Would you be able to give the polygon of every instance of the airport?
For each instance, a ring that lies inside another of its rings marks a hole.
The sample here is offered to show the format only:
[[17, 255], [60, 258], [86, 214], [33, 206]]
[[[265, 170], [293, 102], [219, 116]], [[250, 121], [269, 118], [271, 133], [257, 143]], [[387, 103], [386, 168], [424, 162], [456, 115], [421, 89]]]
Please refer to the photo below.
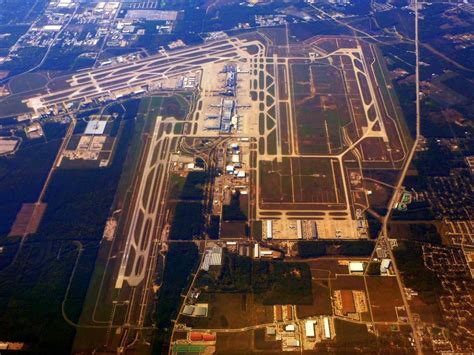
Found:
[[[201, 46], [176, 50], [138, 59], [131, 63], [110, 64], [53, 79], [46, 88], [20, 98], [35, 114], [46, 115], [62, 112], [73, 112], [109, 101], [182, 95], [190, 99], [189, 110], [182, 119], [160, 114], [151, 117], [144, 132], [145, 144], [130, 193], [130, 206], [118, 221], [109, 224], [104, 242], [109, 256], [102, 260], [103, 275], [101, 283], [95, 291], [91, 327], [107, 322], [105, 342], [108, 349], [125, 349], [147, 338], [154, 326], [147, 320], [154, 300], [162, 287], [159, 276], [163, 271], [159, 262], [173, 244], [193, 241], [204, 250], [201, 271], [208, 272], [224, 264], [223, 246], [210, 244], [198, 234], [180, 238], [175, 236], [173, 218], [177, 212], [176, 201], [169, 197], [171, 184], [176, 175], [183, 179], [190, 174], [211, 169], [217, 174], [203, 189], [211, 205], [204, 210], [219, 220], [218, 236], [239, 247], [247, 240], [250, 222], [262, 223], [260, 242], [244, 246], [247, 255], [259, 260], [279, 260], [286, 255], [275, 246], [288, 245], [290, 255], [292, 242], [322, 240], [368, 240], [368, 228], [363, 211], [370, 206], [368, 191], [361, 183], [364, 171], [385, 167], [400, 169], [408, 151], [404, 129], [392, 102], [384, 96], [374, 72], [374, 65], [380, 65], [377, 53], [371, 45], [355, 39], [342, 37], [315, 37], [283, 49], [256, 33], [208, 42]], [[334, 338], [334, 320], [329, 317], [296, 319], [292, 316], [266, 330], [282, 341], [282, 350], [313, 348], [316, 343]], [[107, 137], [104, 132], [107, 122], [105, 117], [89, 121], [76, 149], [64, 149], [63, 161], [79, 159], [97, 161]], [[194, 329], [187, 331], [186, 341], [177, 341], [174, 346], [213, 345], [212, 335], [220, 330]], [[192, 322], [203, 322], [208, 316], [208, 304], [185, 301], [181, 314]], [[246, 221], [225, 220], [237, 202], [246, 214]], [[94, 316], [106, 304], [111, 314], [95, 323]], [[350, 298], [343, 292], [341, 303], [346, 308]], [[353, 269], [350, 274], [359, 275], [360, 269]], [[319, 137], [307, 133], [322, 132]]]

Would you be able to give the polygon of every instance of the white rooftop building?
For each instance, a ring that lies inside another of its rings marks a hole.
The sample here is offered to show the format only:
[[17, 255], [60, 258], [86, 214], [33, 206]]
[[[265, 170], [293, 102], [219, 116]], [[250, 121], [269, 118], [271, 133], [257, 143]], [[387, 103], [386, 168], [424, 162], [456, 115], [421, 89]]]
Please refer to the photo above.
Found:
[[266, 239], [273, 239], [273, 225], [272, 220], [267, 220], [266, 223]]
[[380, 266], [380, 270], [381, 274], [387, 274], [389, 269], [391, 265], [391, 260], [389, 259], [382, 259]]
[[364, 272], [364, 263], [362, 262], [349, 262], [349, 272], [352, 273], [359, 273]]
[[315, 329], [316, 321], [314, 320], [309, 320], [305, 321], [305, 333], [307, 337], [311, 337], [311, 338], [315, 337]]
[[62, 26], [60, 25], [46, 25], [41, 28], [45, 31], [50, 31], [55, 32], [60, 31]]
[[107, 122], [106, 121], [92, 120], [90, 121], [89, 121], [87, 125], [84, 133], [90, 135], [101, 135], [104, 133]]
[[299, 347], [300, 345], [300, 341], [297, 339], [288, 339], [286, 343], [287, 346], [292, 347]]
[[201, 267], [202, 270], [208, 271], [210, 266], [220, 266], [222, 263], [222, 258], [223, 250], [220, 246], [216, 246], [209, 250], [206, 250], [206, 254], [205, 254], [203, 263]]
[[323, 320], [324, 334], [324, 336], [326, 339], [330, 339], [331, 337], [331, 331], [330, 326], [329, 319], [328, 317], [324, 317]]

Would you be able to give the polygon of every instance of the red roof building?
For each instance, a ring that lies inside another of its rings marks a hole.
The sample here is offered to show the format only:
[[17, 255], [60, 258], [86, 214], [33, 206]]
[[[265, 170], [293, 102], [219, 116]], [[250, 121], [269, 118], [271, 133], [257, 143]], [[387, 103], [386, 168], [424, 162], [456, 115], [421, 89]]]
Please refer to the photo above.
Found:
[[356, 308], [352, 290], [341, 290], [342, 310], [344, 315], [346, 315], [350, 313], [356, 313]]
[[191, 332], [190, 335], [190, 341], [202, 341], [203, 339], [203, 334], [201, 333]]

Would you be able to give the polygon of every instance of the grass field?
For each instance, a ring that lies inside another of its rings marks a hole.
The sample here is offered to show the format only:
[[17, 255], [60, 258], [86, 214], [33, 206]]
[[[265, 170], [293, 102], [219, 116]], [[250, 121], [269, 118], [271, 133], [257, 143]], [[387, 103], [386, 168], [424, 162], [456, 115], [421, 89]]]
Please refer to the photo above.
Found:
[[357, 348], [361, 346], [367, 348], [376, 347], [376, 336], [368, 332], [366, 324], [358, 324], [344, 321], [339, 319], [335, 319], [334, 321], [336, 336], [336, 346], [339, 348], [352, 349]]
[[331, 256], [349, 256], [366, 257], [370, 256], [375, 246], [374, 242], [366, 240], [354, 241], [343, 241], [320, 240], [316, 241], [301, 241], [297, 243], [298, 255], [303, 258], [313, 258], [330, 255]]
[[167, 117], [173, 117], [179, 120], [183, 120], [186, 118], [190, 108], [190, 99], [189, 95], [183, 94], [182, 95], [162, 96], [156, 96], [145, 98], [141, 101], [140, 106], [139, 114], [145, 115], [145, 118], [148, 119], [152, 117], [160, 116]]
[[311, 154], [339, 152], [342, 148], [341, 128], [351, 122], [348, 104], [344, 89], [345, 84], [340, 72], [334, 66], [299, 64], [294, 63], [291, 67], [292, 87], [292, 94], [294, 102], [294, 118], [296, 123], [299, 149], [301, 154]]
[[14, 78], [10, 81], [8, 85], [12, 93], [21, 93], [26, 91], [38, 89], [44, 86], [48, 83], [48, 78], [44, 75], [40, 73], [28, 73]]

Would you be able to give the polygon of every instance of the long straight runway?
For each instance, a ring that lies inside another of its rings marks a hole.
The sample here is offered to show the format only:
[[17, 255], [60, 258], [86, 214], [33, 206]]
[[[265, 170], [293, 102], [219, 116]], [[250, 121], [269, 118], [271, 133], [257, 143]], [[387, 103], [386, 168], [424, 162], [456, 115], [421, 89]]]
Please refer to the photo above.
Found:
[[43, 93], [23, 100], [29, 107], [38, 110], [51, 108], [62, 105], [67, 105], [79, 101], [88, 101], [103, 97], [113, 97], [115, 93], [127, 90], [131, 93], [135, 90], [154, 84], [158, 81], [180, 76], [186, 73], [198, 70], [205, 64], [238, 59], [249, 55], [248, 51], [250, 47], [254, 46], [254, 50], [263, 46], [259, 41], [246, 41], [236, 38], [232, 38], [203, 45], [163, 54], [155, 55], [129, 63], [94, 69], [77, 73], [67, 78], [62, 77], [57, 79], [58, 83], [51, 82]]

